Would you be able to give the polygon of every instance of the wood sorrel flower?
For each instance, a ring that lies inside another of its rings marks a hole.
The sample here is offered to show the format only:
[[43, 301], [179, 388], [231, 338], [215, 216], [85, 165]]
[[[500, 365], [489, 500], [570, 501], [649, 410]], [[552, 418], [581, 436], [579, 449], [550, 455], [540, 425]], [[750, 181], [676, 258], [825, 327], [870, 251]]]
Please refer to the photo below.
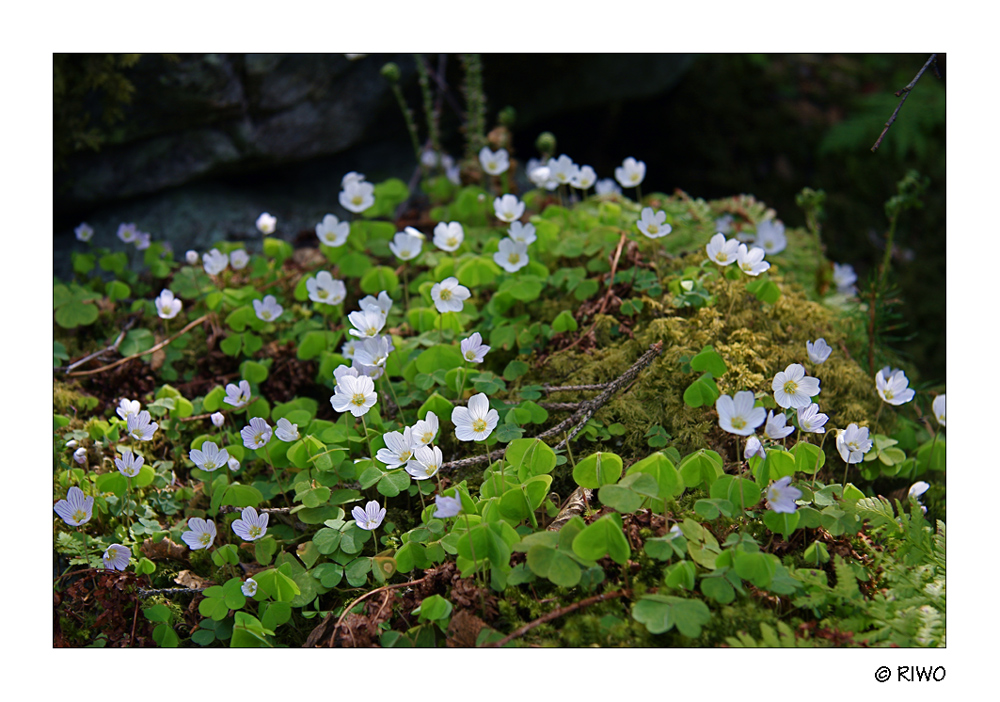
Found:
[[839, 432], [836, 441], [837, 448], [843, 460], [848, 464], [859, 463], [864, 459], [864, 455], [872, 448], [873, 443], [869, 436], [868, 427], [860, 428], [852, 422], [846, 429]]
[[225, 421], [224, 415], [220, 412], [214, 412], [210, 417], [212, 424], [217, 428], [221, 428]]
[[226, 449], [220, 449], [213, 441], [205, 441], [202, 445], [201, 449], [192, 449], [189, 453], [190, 458], [200, 469], [211, 472], [227, 464], [230, 457]]
[[595, 185], [595, 191], [597, 195], [604, 195], [621, 194], [622, 192], [621, 187], [610, 178], [605, 178], [597, 181]]
[[932, 407], [933, 412], [939, 424], [942, 426], [946, 425], [945, 421], [946, 417], [945, 411], [946, 401], [946, 394], [938, 395], [933, 402]]
[[174, 294], [168, 289], [164, 289], [154, 301], [155, 306], [159, 317], [163, 319], [172, 319], [182, 310], [182, 301], [174, 297]]
[[241, 270], [246, 267], [249, 262], [250, 258], [249, 254], [247, 253], [245, 249], [235, 249], [230, 254], [230, 264], [234, 270]]
[[417, 447], [431, 444], [436, 436], [439, 428], [439, 421], [436, 415], [433, 411], [428, 411], [424, 419], [418, 420], [412, 428], [411, 435], [413, 445]]
[[494, 198], [494, 208], [497, 218], [506, 222], [512, 222], [519, 219], [524, 214], [525, 208], [525, 204], [518, 199], [515, 195], [510, 194], [506, 194], [501, 197]]
[[275, 231], [276, 223], [276, 218], [268, 213], [264, 212], [260, 214], [255, 223], [258, 230], [265, 235], [273, 233]]
[[121, 223], [116, 233], [117, 237], [124, 243], [134, 243], [135, 239], [138, 234], [138, 229], [134, 223]]
[[181, 537], [191, 550], [195, 550], [206, 549], [211, 547], [217, 534], [216, 526], [213, 521], [195, 517], [193, 517], [188, 520], [187, 524], [189, 531], [182, 532]]
[[364, 416], [377, 400], [377, 394], [374, 389], [374, 383], [372, 379], [366, 376], [355, 377], [345, 373], [338, 378], [334, 394], [331, 398], [331, 403], [334, 410], [338, 412], [345, 412], [350, 411], [354, 417]]
[[251, 389], [248, 381], [241, 379], [238, 385], [230, 383], [226, 387], [226, 396], [223, 400], [224, 403], [229, 404], [236, 409], [241, 409], [249, 403], [251, 396]]
[[141, 405], [138, 401], [134, 401], [122, 398], [116, 411], [121, 418], [126, 421], [129, 415], [137, 415], [141, 409]]
[[754, 407], [754, 393], [750, 391], [739, 391], [732, 397], [723, 394], [716, 400], [716, 409], [719, 416], [719, 423], [721, 428], [730, 433], [743, 436], [750, 436], [765, 421], [766, 413], [764, 407]]
[[747, 440], [744, 452], [744, 459], [749, 460], [752, 456], [757, 455], [762, 458], [766, 458], [766, 452], [762, 444], [756, 436], [750, 436]]
[[773, 255], [779, 253], [785, 249], [787, 245], [787, 241], [784, 231], [784, 224], [772, 220], [768, 220], [758, 223], [754, 243], [765, 251], [769, 255]]
[[241, 429], [241, 434], [245, 446], [250, 449], [256, 449], [263, 448], [270, 441], [272, 434], [272, 430], [269, 424], [261, 417], [252, 417], [248, 425]]
[[431, 290], [431, 296], [437, 310], [442, 313], [449, 312], [460, 312], [464, 306], [464, 301], [470, 297], [471, 293], [468, 288], [460, 284], [457, 278], [449, 277], [438, 283], [434, 284]]
[[136, 440], [145, 441], [151, 440], [159, 424], [151, 422], [151, 414], [147, 411], [143, 410], [136, 415], [130, 414], [126, 421], [127, 434]]
[[415, 459], [406, 464], [405, 469], [408, 474], [416, 480], [424, 480], [433, 477], [438, 471], [443, 461], [443, 455], [439, 447], [421, 446], [415, 450], [414, 455]]
[[79, 487], [73, 486], [68, 490], [66, 499], [59, 500], [54, 506], [54, 510], [65, 523], [71, 526], [80, 526], [86, 523], [91, 519], [94, 502], [94, 497], [85, 495]]
[[315, 278], [311, 278], [306, 281], [306, 288], [308, 293], [309, 299], [315, 302], [323, 304], [336, 305], [341, 303], [346, 298], [346, 285], [341, 281], [333, 278], [329, 272], [324, 270], [319, 272]]
[[615, 177], [618, 182], [624, 188], [636, 187], [640, 185], [644, 178], [646, 170], [646, 166], [644, 162], [638, 161], [633, 157], [629, 157], [623, 160], [622, 166], [615, 168]]
[[798, 489], [790, 485], [791, 476], [785, 476], [770, 484], [767, 489], [765, 495], [770, 509], [777, 513], [794, 513], [797, 508], [795, 501], [802, 497], [802, 492]]
[[376, 459], [385, 464], [388, 469], [397, 469], [404, 466], [414, 458], [414, 445], [411, 428], [407, 427], [402, 433], [395, 431], [384, 433], [383, 440], [386, 446], [378, 450]]
[[206, 273], [212, 276], [218, 275], [229, 266], [229, 258], [223, 253], [218, 250], [213, 248], [202, 257], [203, 266]]
[[491, 347], [482, 343], [482, 338], [479, 332], [475, 332], [469, 337], [461, 341], [460, 345], [462, 356], [467, 362], [480, 363], [484, 360], [486, 353], [490, 351]]
[[550, 158], [546, 165], [550, 171], [550, 176], [560, 184], [569, 184], [579, 172], [579, 166], [573, 162], [571, 158], [564, 154], [556, 158]]
[[572, 187], [583, 190], [586, 190], [593, 186], [596, 180], [596, 173], [590, 165], [585, 165], [580, 167], [575, 176], [571, 179], [570, 184]]
[[298, 431], [297, 424], [292, 424], [287, 418], [281, 417], [277, 422], [274, 432], [278, 439], [284, 442], [291, 443], [299, 440], [300, 436]]
[[489, 401], [485, 393], [480, 393], [471, 397], [468, 402], [468, 407], [454, 407], [450, 421], [456, 425], [456, 437], [462, 441], [476, 441], [485, 440], [491, 433], [499, 421], [499, 416], [497, 410], [489, 408]]
[[349, 334], [359, 338], [372, 337], [378, 335], [384, 325], [386, 320], [385, 315], [369, 307], [360, 311], [351, 312], [348, 316], [349, 321], [354, 327], [354, 329], [349, 330]]
[[339, 222], [338, 218], [332, 214], [326, 214], [323, 219], [315, 228], [316, 234], [322, 244], [332, 247], [337, 247], [341, 246], [346, 242], [350, 232], [350, 226], [349, 222]]
[[849, 294], [853, 293], [854, 289], [854, 284], [857, 280], [857, 276], [853, 268], [850, 264], [841, 264], [833, 263], [833, 281], [840, 293]]
[[356, 366], [362, 366], [383, 368], [390, 353], [395, 350], [389, 335], [381, 335], [376, 337], [369, 337], [361, 340], [356, 348], [353, 361]]
[[456, 493], [456, 497], [449, 497], [442, 495], [436, 495], [435, 498], [436, 509], [433, 515], [434, 518], [444, 519], [456, 516], [460, 513], [462, 508], [460, 498]]
[[83, 447], [79, 447], [74, 451], [73, 456], [74, 460], [80, 465], [84, 465], [87, 459], [87, 450]]
[[453, 252], [458, 249], [464, 239], [464, 230], [462, 226], [459, 222], [455, 221], [449, 223], [441, 222], [437, 224], [434, 230], [433, 244], [446, 252]]
[[809, 341], [806, 342], [808, 356], [813, 363], [821, 364], [827, 360], [832, 352], [832, 348], [827, 343], [824, 338], [818, 338], [815, 342]]
[[507, 230], [510, 239], [516, 242], [524, 243], [526, 245], [533, 243], [537, 238], [534, 225], [530, 223], [524, 224], [518, 221], [514, 221]]
[[767, 417], [765, 425], [764, 433], [766, 437], [774, 441], [780, 440], [786, 437], [794, 431], [794, 426], [786, 426], [786, 416], [782, 413], [775, 415], [773, 411], [769, 411]]
[[493, 153], [488, 147], [484, 146], [479, 153], [479, 159], [483, 168], [488, 174], [496, 176], [501, 174], [508, 170], [509, 166], [509, 156], [507, 150], [502, 148]]
[[513, 273], [519, 270], [529, 263], [529, 258], [527, 252], [527, 244], [515, 241], [509, 238], [503, 238], [498, 245], [498, 250], [493, 256], [494, 261], [508, 272]]
[[188, 250], [185, 255], [186, 262], [190, 265], [196, 265], [200, 259], [199, 255], [196, 251], [192, 250]]
[[272, 295], [266, 295], [263, 301], [257, 300], [253, 300], [253, 306], [257, 317], [262, 321], [269, 322], [277, 319], [284, 311], [282, 306], [278, 304], [276, 298]]
[[343, 189], [339, 196], [339, 202], [346, 209], [354, 213], [360, 213], [372, 206], [375, 202], [374, 193], [374, 185], [362, 180], [351, 180], [343, 184]]
[[358, 527], [362, 529], [371, 531], [380, 526], [385, 516], [386, 511], [385, 508], [380, 508], [377, 501], [372, 500], [368, 502], [363, 511], [360, 506], [353, 507], [352, 514]]
[[131, 449], [125, 449], [121, 456], [115, 458], [115, 464], [120, 473], [128, 478], [136, 477], [139, 473], [144, 463], [144, 457], [132, 453]]
[[377, 298], [372, 295], [368, 295], [359, 301], [359, 306], [361, 310], [370, 310], [381, 314], [386, 318], [393, 305], [393, 301], [386, 292], [381, 290]]
[[716, 233], [705, 247], [709, 258], [720, 266], [727, 266], [737, 261], [736, 255], [740, 242], [735, 239], [727, 239], [722, 233]]
[[82, 242], [89, 242], [93, 235], [94, 231], [92, 227], [86, 223], [82, 223], [74, 229], [76, 239]]
[[825, 430], [825, 425], [828, 420], [828, 415], [819, 412], [819, 406], [815, 403], [810, 403], [806, 408], [798, 408], [797, 415], [799, 426], [802, 431], [822, 434]]
[[421, 253], [423, 241], [421, 237], [416, 236], [411, 232], [417, 232], [413, 228], [407, 227], [405, 232], [397, 232], [394, 237], [393, 241], [389, 242], [388, 247], [396, 257], [403, 261], [411, 260], [417, 257]]
[[241, 518], [235, 520], [232, 524], [232, 529], [239, 537], [245, 541], [255, 541], [263, 537], [266, 533], [269, 517], [268, 513], [257, 514], [256, 510], [252, 507], [247, 507], [242, 510]]
[[908, 388], [908, 380], [902, 370], [898, 370], [887, 376], [883, 368], [876, 375], [876, 386], [878, 394], [885, 402], [897, 406], [903, 404], [912, 400], [915, 394], [913, 389]]
[[111, 544], [107, 549], [102, 556], [103, 565], [106, 569], [113, 570], [124, 571], [128, 565], [130, 558], [130, 550], [120, 544]]
[[641, 212], [641, 216], [637, 223], [638, 230], [649, 238], [655, 239], [665, 236], [672, 231], [671, 225], [665, 224], [666, 216], [666, 212], [661, 210], [655, 212], [649, 207], [644, 207]]
[[737, 263], [740, 269], [749, 276], [756, 276], [770, 268], [770, 264], [764, 260], [765, 251], [759, 247], [755, 247], [748, 249], [745, 244], [740, 243], [737, 249], [736, 256]]
[[812, 377], [806, 377], [804, 367], [800, 364], [790, 364], [784, 371], [777, 373], [772, 382], [775, 400], [780, 407], [785, 408], [807, 407], [811, 402], [810, 398], [820, 393], [820, 380]]
[[252, 578], [248, 578], [241, 586], [241, 592], [247, 597], [252, 597], [256, 594], [258, 587], [257, 582]]

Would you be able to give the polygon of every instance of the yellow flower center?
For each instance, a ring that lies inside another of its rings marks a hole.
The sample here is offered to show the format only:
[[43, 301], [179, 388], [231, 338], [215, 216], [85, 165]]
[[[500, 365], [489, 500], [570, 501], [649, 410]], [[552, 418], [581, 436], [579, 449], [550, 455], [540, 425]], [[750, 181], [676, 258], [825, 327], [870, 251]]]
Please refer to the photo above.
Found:
[[258, 444], [262, 444], [266, 442], [264, 440], [264, 436], [263, 432], [258, 432], [254, 437], [254, 443]]
[[890, 400], [894, 398], [894, 394], [892, 390], [888, 388], [884, 390], [884, 396], [886, 400]]
[[261, 528], [256, 525], [249, 527], [248, 531], [248, 535], [252, 538], [258, 537], [261, 533]]
[[789, 380], [785, 383], [783, 387], [783, 391], [787, 394], [792, 395], [796, 394], [798, 387], [797, 382]]
[[439, 293], [441, 300], [446, 301], [452, 299], [452, 291], [448, 289], [442, 288]]
[[261, 315], [265, 320], [269, 320], [271, 317], [271, 312], [266, 310], [263, 310], [261, 314]]
[[649, 224], [647, 230], [649, 234], [654, 234], [658, 233], [658, 226], [655, 224]]
[[728, 260], [728, 256], [724, 251], [720, 251], [717, 255], [716, 258], [718, 261], [723, 262]]
[[214, 461], [209, 460], [205, 460], [203, 464], [203, 470], [213, 470], [217, 467]]
[[495, 161], [489, 161], [487, 165], [488, 169], [488, 170], [492, 171], [497, 169], [497, 165]]
[[422, 437], [422, 441], [426, 444], [432, 443], [431, 442], [433, 438], [433, 432], [427, 431], [429, 432], [424, 433]]
[[203, 546], [207, 546], [211, 540], [211, 534], [207, 532], [203, 532], [199, 537], [199, 541]]
[[359, 407], [364, 406], [365, 402], [365, 398], [364, 394], [358, 393], [354, 394], [351, 400], [351, 403]]
[[518, 263], [520, 259], [520, 255], [517, 253], [511, 253], [508, 257], [508, 259], [509, 263], [514, 264]]
[[472, 424], [472, 430], [477, 433], [485, 431], [487, 427], [485, 420], [481, 419], [475, 419]]
[[458, 245], [458, 242], [457, 237], [449, 237], [446, 241], [446, 245], [450, 247], [454, 247]]
[[366, 335], [367, 333], [367, 336], [374, 336], [377, 334], [378, 330], [373, 326], [372, 326], [367, 329]]
[[740, 429], [744, 428], [747, 424], [746, 420], [741, 417], [734, 417], [731, 421], [732, 427], [736, 429]]
[[412, 450], [407, 450], [400, 453], [399, 456], [399, 461], [402, 463], [410, 460], [413, 456]]
[[465, 356], [467, 360], [471, 361], [475, 359], [475, 353], [470, 350], [466, 352]]
[[75, 522], [81, 522], [87, 518], [86, 514], [83, 509], [79, 509], [73, 513], [72, 518]]
[[409, 249], [404, 249], [400, 251], [400, 258], [409, 258], [411, 253]]
[[351, 200], [352, 204], [359, 207], [362, 202], [362, 197], [358, 195], [355, 195]]
[[327, 298], [329, 294], [327, 290], [323, 289], [319, 289], [317, 292], [317, 296], [323, 299]]

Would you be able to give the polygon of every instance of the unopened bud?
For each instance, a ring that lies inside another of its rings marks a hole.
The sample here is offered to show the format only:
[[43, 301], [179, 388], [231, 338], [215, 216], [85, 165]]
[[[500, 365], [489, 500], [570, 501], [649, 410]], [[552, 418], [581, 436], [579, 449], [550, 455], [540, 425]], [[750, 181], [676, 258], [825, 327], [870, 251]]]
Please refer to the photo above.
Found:
[[400, 70], [397, 64], [388, 61], [381, 69], [381, 75], [392, 83], [398, 82], [400, 78]]
[[556, 136], [552, 133], [547, 131], [540, 134], [536, 140], [535, 144], [538, 151], [543, 154], [551, 154], [555, 152], [556, 148]]

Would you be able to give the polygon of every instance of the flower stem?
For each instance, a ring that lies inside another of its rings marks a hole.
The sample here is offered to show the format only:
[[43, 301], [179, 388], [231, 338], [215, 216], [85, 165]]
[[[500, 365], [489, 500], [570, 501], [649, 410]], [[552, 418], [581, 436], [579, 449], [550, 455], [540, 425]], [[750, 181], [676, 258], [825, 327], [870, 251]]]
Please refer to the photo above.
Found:
[[364, 415], [361, 416], [365, 438], [369, 449], [370, 456], [373, 462], [373, 465], [377, 465], [375, 461], [375, 454], [372, 449], [369, 436], [368, 436], [366, 423]]
[[[489, 467], [491, 463], [491, 459], [489, 447], [487, 442], [484, 438], [483, 444], [486, 452], [487, 462], [487, 467]], [[505, 476], [504, 476], [502, 463], [501, 462], [500, 470], [501, 490], [501, 495], [505, 490]], [[495, 487], [495, 481], [494, 484]]]
[[835, 431], [835, 429], [831, 428], [825, 431], [822, 438], [819, 446], [820, 452], [818, 453], [812, 477], [813, 488], [815, 488], [816, 482], [816, 475], [818, 471], [819, 464], [822, 453], [822, 448], [826, 438], [830, 431]]
[[264, 453], [280, 491], [288, 507], [291, 508], [291, 503], [282, 485], [280, 478], [267, 449], [267, 444], [262, 449]]

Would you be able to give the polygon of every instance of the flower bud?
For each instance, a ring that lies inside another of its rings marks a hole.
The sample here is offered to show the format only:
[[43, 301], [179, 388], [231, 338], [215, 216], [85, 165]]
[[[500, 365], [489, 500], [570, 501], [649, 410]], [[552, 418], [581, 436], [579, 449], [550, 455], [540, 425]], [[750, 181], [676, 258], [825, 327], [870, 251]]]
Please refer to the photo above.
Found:
[[555, 152], [556, 148], [556, 139], [555, 135], [547, 131], [540, 134], [536, 140], [535, 146], [540, 153], [545, 154], [551, 154]]
[[74, 460], [81, 465], [85, 464], [87, 459], [87, 453], [86, 448], [80, 447], [76, 449], [73, 455]]
[[498, 120], [500, 124], [508, 128], [513, 127], [517, 116], [515, 108], [511, 106], [507, 106], [501, 110], [498, 115]]
[[215, 427], [220, 428], [223, 426], [225, 420], [224, 415], [220, 412], [216, 412], [211, 415], [211, 421]]
[[199, 256], [197, 252], [193, 250], [188, 250], [185, 255], [186, 260], [189, 265], [196, 265], [199, 260]]
[[240, 465], [239, 461], [235, 457], [231, 457], [228, 462], [228, 467], [231, 472], [234, 472], [240, 469]]
[[398, 82], [400, 78], [400, 70], [397, 64], [388, 61], [381, 69], [381, 75], [389, 81], [389, 82], [394, 83]]

